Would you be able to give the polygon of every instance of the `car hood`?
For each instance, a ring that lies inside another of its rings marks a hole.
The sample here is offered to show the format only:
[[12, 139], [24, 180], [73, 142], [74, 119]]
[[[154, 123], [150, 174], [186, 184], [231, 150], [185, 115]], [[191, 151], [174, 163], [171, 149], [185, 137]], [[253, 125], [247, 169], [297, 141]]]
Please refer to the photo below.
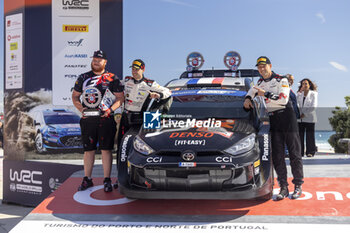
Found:
[[140, 138], [152, 148], [156, 151], [185, 151], [183, 150], [207, 151], [216, 150], [214, 151], [224, 150], [228, 148], [242, 139], [246, 137], [253, 132], [252, 130], [240, 131], [235, 131], [235, 128], [228, 129], [223, 127], [217, 127], [215, 128], [190, 128], [186, 129], [182, 128], [162, 129], [155, 131], [151, 132], [145, 129], [141, 130], [139, 134]]

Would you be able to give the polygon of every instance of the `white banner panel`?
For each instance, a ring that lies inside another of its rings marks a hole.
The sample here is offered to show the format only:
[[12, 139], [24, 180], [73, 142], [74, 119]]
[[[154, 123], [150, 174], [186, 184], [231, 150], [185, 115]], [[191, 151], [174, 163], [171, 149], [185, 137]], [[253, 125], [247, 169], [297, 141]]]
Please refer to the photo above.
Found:
[[52, 0], [52, 52], [53, 56], [52, 63], [52, 77], [53, 105], [72, 105], [71, 92], [75, 82], [79, 74], [87, 72], [90, 70], [91, 57], [94, 51], [99, 49], [100, 41], [100, 13], [99, 0]]
[[266, 223], [229, 223], [225, 222], [219, 223], [170, 222], [107, 222], [69, 221], [61, 219], [63, 221], [37, 221], [39, 220], [31, 221], [25, 220], [19, 223], [11, 232], [12, 233], [34, 232], [57, 233], [65, 232], [66, 233], [80, 232], [89, 233], [96, 233], [100, 232], [107, 233], [166, 233], [191, 233], [195, 232], [206, 233], [257, 233], [262, 232], [277, 233], [284, 232], [282, 233], [309, 232], [350, 232], [350, 224], [307, 224]]
[[6, 31], [5, 38], [5, 64], [6, 69], [5, 78], [5, 89], [21, 89], [23, 86], [23, 68], [22, 64], [23, 60], [23, 13], [6, 16], [5, 21], [5, 33]]

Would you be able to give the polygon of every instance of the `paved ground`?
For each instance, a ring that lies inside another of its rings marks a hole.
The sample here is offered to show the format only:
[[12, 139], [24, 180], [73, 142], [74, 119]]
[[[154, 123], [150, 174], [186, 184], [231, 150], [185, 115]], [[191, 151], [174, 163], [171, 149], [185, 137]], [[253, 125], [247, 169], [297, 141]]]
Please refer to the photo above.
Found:
[[[350, 177], [350, 157], [346, 155], [323, 153], [319, 153], [313, 158], [304, 158], [304, 167], [305, 177]], [[0, 204], [0, 233], [9, 231], [29, 213], [31, 212], [33, 208], [14, 205]], [[245, 218], [240, 218], [240, 223], [259, 222], [264, 222], [264, 216], [245, 216]], [[302, 220], [291, 217], [288, 221], [296, 223], [308, 222], [309, 221], [313, 222], [318, 219], [311, 217], [306, 217]], [[109, 216], [105, 215], [101, 218], [110, 221], [117, 220], [114, 218], [118, 217], [118, 221], [122, 220], [127, 221], [127, 216], [117, 216], [113, 215]], [[98, 160], [94, 170], [93, 177], [102, 177], [102, 169], [99, 161]], [[339, 222], [340, 223], [350, 223], [349, 218], [333, 217], [328, 219], [333, 223]], [[0, 152], [0, 201], [2, 198], [2, 149]], [[51, 216], [47, 215], [48, 220], [53, 221], [62, 219], [59, 215]], [[36, 218], [41, 215], [30, 214], [25, 220], [37, 220]], [[78, 161], [66, 161], [65, 162], [77, 164], [81, 164], [83, 161]], [[76, 172], [73, 177], [82, 177], [82, 172]], [[206, 220], [215, 220], [216, 216], [208, 216]], [[178, 216], [176, 219], [186, 221], [183, 217]], [[137, 220], [139, 216], [133, 215], [133, 221]], [[197, 220], [202, 221], [201, 216], [197, 215]], [[144, 216], [140, 216], [140, 220], [145, 219]], [[221, 221], [221, 219], [217, 219], [217, 221]], [[283, 219], [281, 216], [281, 223]], [[162, 216], [158, 216], [160, 219]], [[290, 167], [289, 170], [290, 175]]]

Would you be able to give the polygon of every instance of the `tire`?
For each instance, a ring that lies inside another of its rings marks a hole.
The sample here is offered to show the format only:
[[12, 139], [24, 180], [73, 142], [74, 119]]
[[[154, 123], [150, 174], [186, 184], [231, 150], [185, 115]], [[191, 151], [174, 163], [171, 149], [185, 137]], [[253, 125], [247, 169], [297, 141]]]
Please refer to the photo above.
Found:
[[255, 200], [260, 201], [268, 201], [272, 199], [273, 194], [272, 190], [271, 192], [263, 196], [256, 198], [255, 199]]
[[47, 151], [48, 150], [44, 147], [42, 135], [41, 133], [38, 133], [36, 137], [35, 138], [35, 148], [37, 153], [42, 154], [46, 153]]

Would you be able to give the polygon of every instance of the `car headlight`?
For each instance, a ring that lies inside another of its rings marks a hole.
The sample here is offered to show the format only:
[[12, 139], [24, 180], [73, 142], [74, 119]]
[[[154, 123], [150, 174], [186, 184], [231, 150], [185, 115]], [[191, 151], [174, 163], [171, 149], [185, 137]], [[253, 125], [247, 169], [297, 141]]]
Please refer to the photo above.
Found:
[[57, 135], [58, 134], [55, 128], [48, 128], [48, 133], [50, 134]]
[[155, 151], [142, 140], [138, 137], [140, 136], [136, 136], [133, 143], [134, 149], [140, 153], [146, 155], [148, 155], [154, 152]]
[[232, 155], [236, 155], [241, 154], [247, 152], [253, 148], [255, 144], [255, 134], [253, 133], [239, 141], [234, 145], [223, 151]]

